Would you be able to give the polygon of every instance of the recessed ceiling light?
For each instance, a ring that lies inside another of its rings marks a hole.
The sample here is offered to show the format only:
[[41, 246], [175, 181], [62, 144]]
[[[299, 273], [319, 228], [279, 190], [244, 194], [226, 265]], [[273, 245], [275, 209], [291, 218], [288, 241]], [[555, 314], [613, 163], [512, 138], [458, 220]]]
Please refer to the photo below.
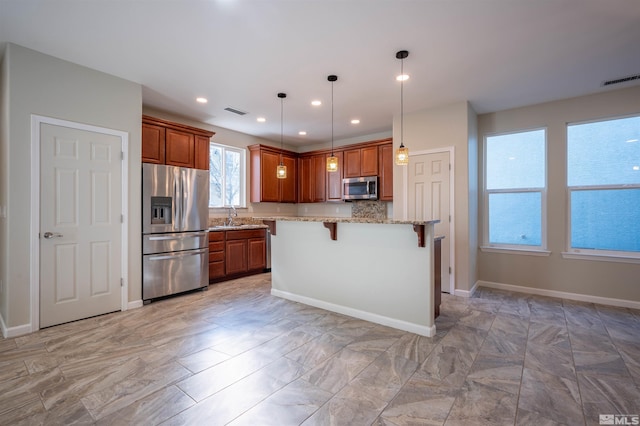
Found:
[[305, 131], [299, 131], [298, 134], [302, 136], [308, 135], [307, 134], [307, 132]]
[[314, 100], [310, 103], [314, 106], [319, 106], [323, 103], [319, 100]]
[[351, 122], [351, 124], [359, 124], [360, 122], [360, 120], [358, 119], [352, 119]]
[[405, 74], [404, 74], [396, 77], [396, 80], [399, 81], [405, 81], [409, 79], [409, 75]]
[[630, 139], [625, 142], [630, 143], [638, 142], [638, 139]]
[[633, 170], [636, 171], [640, 171], [640, 166], [633, 166]]
[[202, 97], [198, 97], [197, 99], [196, 97], [196, 100], [198, 103], [205, 104], [208, 102], [207, 98]]
[[257, 120], [258, 122], [262, 123], [266, 122], [266, 118], [262, 117], [258, 117]]

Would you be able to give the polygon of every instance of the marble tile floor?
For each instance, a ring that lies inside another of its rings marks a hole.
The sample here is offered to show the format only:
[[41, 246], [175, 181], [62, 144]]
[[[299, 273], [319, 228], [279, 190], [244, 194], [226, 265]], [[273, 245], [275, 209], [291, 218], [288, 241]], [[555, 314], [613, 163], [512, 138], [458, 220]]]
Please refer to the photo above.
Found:
[[264, 274], [209, 286], [209, 290], [163, 300], [140, 308], [53, 327], [18, 338], [0, 339], [0, 425], [59, 425], [82, 424], [113, 425], [493, 425], [598, 425], [600, 414], [640, 414], [640, 311], [482, 288], [470, 299], [444, 295], [435, 338], [423, 337], [270, 296], [270, 274]]

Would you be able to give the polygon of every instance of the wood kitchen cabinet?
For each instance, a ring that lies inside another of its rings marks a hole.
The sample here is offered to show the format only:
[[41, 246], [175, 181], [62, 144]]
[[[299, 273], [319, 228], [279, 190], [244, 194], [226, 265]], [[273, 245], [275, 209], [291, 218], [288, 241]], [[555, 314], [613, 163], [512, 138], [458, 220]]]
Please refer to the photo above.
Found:
[[217, 282], [263, 272], [266, 267], [266, 229], [250, 229], [248, 230], [222, 230], [209, 232], [209, 282]]
[[354, 149], [346, 150], [344, 152], [344, 177], [347, 178], [378, 175], [378, 148], [376, 145]]
[[324, 202], [326, 198], [326, 158], [324, 154], [310, 156], [303, 156], [299, 158], [299, 192], [298, 201], [302, 203]]
[[219, 232], [209, 232], [209, 280], [212, 281], [218, 280], [225, 277], [226, 274], [225, 269], [225, 236], [226, 232], [223, 231]]
[[209, 170], [209, 141], [215, 133], [205, 130], [165, 120], [143, 115], [142, 120], [142, 162], [171, 165]]
[[[338, 158], [338, 170], [335, 172], [326, 172], [326, 201], [342, 201], [342, 181], [344, 174], [344, 169], [343, 152], [338, 152], [334, 151], [333, 155]], [[327, 158], [331, 156], [330, 152], [329, 154], [325, 154]]]
[[[294, 203], [298, 201], [297, 186], [298, 175], [297, 170], [297, 153], [282, 150], [264, 145], [253, 145], [249, 147], [250, 153], [250, 202], [275, 202]], [[276, 178], [276, 171], [277, 167], [280, 163], [281, 157], [283, 163], [287, 168], [287, 178], [283, 179]]]
[[392, 141], [388, 143], [378, 146], [379, 183], [378, 192], [379, 200], [384, 201], [393, 201], [393, 159], [394, 161]]
[[162, 126], [145, 123], [143, 121], [142, 128], [142, 162], [158, 164], [165, 164], [165, 134], [166, 128]]

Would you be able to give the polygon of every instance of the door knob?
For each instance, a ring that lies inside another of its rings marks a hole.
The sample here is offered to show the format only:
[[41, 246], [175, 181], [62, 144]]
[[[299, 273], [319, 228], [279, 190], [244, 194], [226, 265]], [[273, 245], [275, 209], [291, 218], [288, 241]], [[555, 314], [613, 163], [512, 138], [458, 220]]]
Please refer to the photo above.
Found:
[[47, 239], [58, 238], [63, 236], [63, 235], [59, 233], [45, 232], [44, 234], [44, 238]]

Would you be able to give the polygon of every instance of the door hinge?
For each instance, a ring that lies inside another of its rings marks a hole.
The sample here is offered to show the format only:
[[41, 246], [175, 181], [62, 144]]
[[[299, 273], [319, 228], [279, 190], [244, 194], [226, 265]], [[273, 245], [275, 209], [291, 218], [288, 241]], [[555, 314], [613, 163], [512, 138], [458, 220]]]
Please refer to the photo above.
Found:
[[450, 162], [448, 166], [450, 172], [451, 169], [451, 165]]
[[447, 268], [449, 269], [449, 274], [453, 273], [452, 272], [452, 268], [451, 267]]
[[449, 215], [449, 222], [451, 222], [451, 215]]
[[121, 214], [121, 223], [124, 223], [124, 216], [125, 215]]
[[122, 277], [120, 280], [121, 287], [125, 286], [124, 285], [124, 280]]
[[125, 152], [121, 151], [121, 160], [124, 160], [124, 153]]

